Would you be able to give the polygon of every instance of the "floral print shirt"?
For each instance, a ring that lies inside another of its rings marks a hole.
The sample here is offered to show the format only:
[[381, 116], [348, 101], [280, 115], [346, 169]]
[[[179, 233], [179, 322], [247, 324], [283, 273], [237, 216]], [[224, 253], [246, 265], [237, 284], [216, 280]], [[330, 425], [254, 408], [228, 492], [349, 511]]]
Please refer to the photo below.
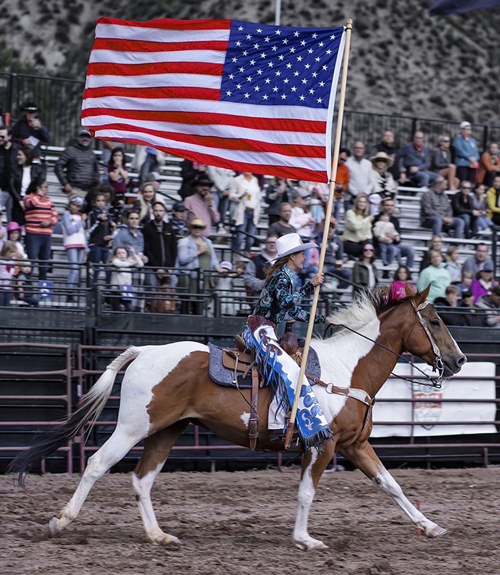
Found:
[[[293, 273], [287, 265], [274, 273], [262, 290], [261, 295], [254, 311], [254, 315], [262, 316], [277, 324], [289, 318], [305, 322], [309, 321], [310, 313], [302, 308], [298, 305], [302, 298], [312, 295], [314, 291], [314, 285], [308, 280], [301, 289], [295, 292], [293, 290]], [[325, 316], [321, 315], [317, 315], [315, 321], [322, 324], [325, 320]]]

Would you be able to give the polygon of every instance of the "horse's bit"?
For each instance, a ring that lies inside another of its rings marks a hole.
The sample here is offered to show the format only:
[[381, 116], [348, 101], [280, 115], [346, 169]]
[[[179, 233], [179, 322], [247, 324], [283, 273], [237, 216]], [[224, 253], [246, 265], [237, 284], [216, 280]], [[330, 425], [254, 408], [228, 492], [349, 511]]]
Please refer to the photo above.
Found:
[[[442, 385], [444, 370], [444, 365], [440, 351], [423, 317], [420, 312], [430, 303], [428, 301], [422, 302], [417, 308], [413, 300], [411, 302], [416, 314], [415, 321], [418, 319], [431, 344], [435, 357], [433, 364], [433, 372], [437, 372], [437, 377], [431, 377], [411, 361], [381, 343], [374, 340], [343, 324], [336, 324], [362, 337], [395, 355], [400, 359], [411, 365], [414, 369], [420, 372], [430, 383], [414, 380], [410, 378], [398, 375], [391, 371], [393, 377], [407, 381], [407, 382], [425, 386], [430, 386], [436, 389], [441, 389]], [[409, 331], [409, 334], [413, 330], [414, 323]], [[334, 326], [331, 323], [327, 328]], [[404, 343], [406, 345], [406, 337]]]

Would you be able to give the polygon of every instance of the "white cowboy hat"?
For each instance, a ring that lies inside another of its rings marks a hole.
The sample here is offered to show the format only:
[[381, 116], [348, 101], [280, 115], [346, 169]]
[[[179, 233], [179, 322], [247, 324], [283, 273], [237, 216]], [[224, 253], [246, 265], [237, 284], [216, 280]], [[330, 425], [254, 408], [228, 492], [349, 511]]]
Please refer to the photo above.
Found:
[[382, 161], [386, 162], [387, 166], [387, 167], [391, 167], [393, 163], [393, 159], [386, 153], [382, 151], [378, 151], [375, 156], [371, 157], [370, 160], [373, 164], [378, 161]]
[[311, 242], [304, 244], [298, 233], [290, 233], [280, 237], [276, 240], [277, 256], [272, 261], [309, 249], [315, 247], [320, 247], [315, 243]]

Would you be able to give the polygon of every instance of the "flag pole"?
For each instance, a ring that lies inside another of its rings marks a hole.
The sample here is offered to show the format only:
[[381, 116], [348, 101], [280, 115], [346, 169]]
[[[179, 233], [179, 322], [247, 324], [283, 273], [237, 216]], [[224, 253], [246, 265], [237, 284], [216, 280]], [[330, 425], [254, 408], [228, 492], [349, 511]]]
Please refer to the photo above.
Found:
[[[343, 120], [348, 67], [352, 27], [353, 21], [349, 19], [346, 25], [346, 39], [344, 51], [344, 56], [341, 81], [341, 85], [335, 141], [330, 184], [330, 191], [326, 209], [325, 219], [318, 270], [318, 274], [323, 272], [324, 262], [328, 240], [329, 226], [333, 207], [335, 186]], [[285, 449], [289, 449], [292, 442], [298, 405], [300, 397], [309, 352], [310, 342], [312, 335], [321, 285], [315, 288], [304, 348], [294, 401], [285, 437]]]

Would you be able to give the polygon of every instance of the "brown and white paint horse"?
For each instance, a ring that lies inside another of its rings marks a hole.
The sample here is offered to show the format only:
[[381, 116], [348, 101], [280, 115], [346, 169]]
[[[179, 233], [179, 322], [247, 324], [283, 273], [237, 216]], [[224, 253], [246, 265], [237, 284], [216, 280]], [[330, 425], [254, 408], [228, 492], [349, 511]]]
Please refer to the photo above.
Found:
[[[133, 359], [123, 379], [117, 428], [106, 443], [90, 458], [79, 485], [71, 499], [49, 524], [50, 533], [55, 536], [76, 518], [92, 486], [138, 442], [145, 440], [143, 454], [132, 476], [132, 482], [148, 539], [157, 545], [178, 541], [175, 536], [164, 533], [158, 525], [150, 496], [152, 486], [177, 439], [190, 422], [201, 424], [220, 437], [242, 446], [248, 446], [248, 404], [237, 390], [218, 386], [208, 376], [208, 346], [188, 341], [160, 346], [131, 347], [112, 362], [87, 395], [81, 408], [65, 423], [53, 429], [51, 433], [13, 461], [13, 469], [19, 472], [20, 485], [24, 487], [24, 474], [34, 462], [47, 455], [80, 431], [85, 423], [98, 417], [111, 392], [117, 372]], [[366, 406], [356, 400], [328, 393], [326, 388], [315, 386], [316, 396], [334, 432], [334, 440], [326, 442], [323, 453], [314, 448], [305, 453], [298, 496], [298, 510], [293, 536], [296, 546], [307, 550], [324, 547], [324, 543], [308, 535], [308, 517], [318, 481], [336, 451], [342, 454], [395, 500], [414, 524], [429, 537], [436, 537], [447, 532], [428, 519], [409, 502], [396, 482], [385, 468], [368, 442], [372, 427], [371, 419], [365, 427]], [[436, 357], [428, 335], [417, 318], [416, 308], [423, 307], [428, 291], [397, 301], [387, 301], [387, 294], [378, 291], [330, 317], [334, 323], [347, 326], [399, 354], [406, 350], [432, 365]], [[321, 380], [365, 391], [373, 398], [388, 378], [397, 361], [395, 354], [348, 330], [344, 329], [327, 339], [311, 341], [321, 362]], [[467, 360], [430, 304], [420, 311], [444, 361], [444, 376], [448, 377], [458, 372]], [[259, 417], [260, 449], [282, 451], [282, 441], [270, 441], [267, 426], [268, 407], [272, 398], [269, 389], [263, 388], [260, 394], [258, 410]], [[249, 390], [245, 390], [246, 400], [250, 399]]]

